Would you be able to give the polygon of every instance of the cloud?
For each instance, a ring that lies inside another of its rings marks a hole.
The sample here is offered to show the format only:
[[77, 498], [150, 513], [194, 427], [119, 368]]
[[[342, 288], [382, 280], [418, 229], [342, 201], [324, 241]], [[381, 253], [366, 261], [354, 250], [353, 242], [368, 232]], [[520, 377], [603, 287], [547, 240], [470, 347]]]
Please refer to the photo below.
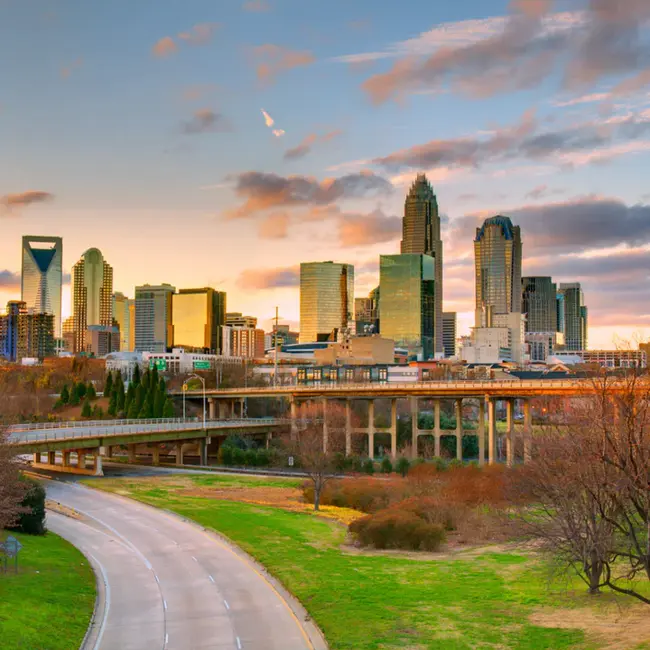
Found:
[[67, 79], [72, 73], [76, 69], [82, 67], [83, 63], [83, 58], [78, 58], [67, 66], [61, 68], [60, 74], [62, 78]]
[[308, 135], [302, 140], [300, 144], [287, 150], [284, 155], [284, 160], [293, 160], [301, 158], [307, 155], [311, 152], [313, 145], [319, 142], [327, 142], [339, 136], [343, 131], [336, 130], [324, 134], [320, 136], [313, 133]]
[[281, 137], [285, 135], [285, 130], [281, 129], [273, 129], [272, 132], [275, 137]]
[[526, 198], [529, 198], [537, 200], [538, 199], [550, 196], [564, 193], [566, 191], [561, 188], [549, 188], [547, 184], [543, 184], [535, 187], [526, 194]]
[[288, 233], [290, 218], [289, 214], [285, 212], [278, 213], [273, 213], [265, 217], [265, 219], [260, 223], [259, 230], [259, 236], [263, 239], [283, 239], [287, 237]]
[[398, 238], [402, 231], [402, 218], [397, 216], [388, 216], [378, 209], [368, 214], [362, 214], [342, 213], [339, 217], [339, 239], [342, 247], [352, 247], [369, 245], [392, 241]]
[[184, 88], [181, 95], [183, 100], [190, 102], [199, 100], [214, 93], [219, 88], [217, 84], [209, 83], [205, 83], [203, 84], [195, 84]]
[[232, 128], [229, 122], [221, 113], [217, 113], [207, 108], [196, 110], [191, 120], [184, 122], [182, 126], [183, 133], [188, 134], [223, 132], [231, 131]]
[[266, 269], [248, 270], [242, 272], [237, 281], [239, 287], [246, 290], [262, 290], [292, 287], [298, 287], [300, 283], [300, 270], [299, 266]]
[[165, 36], [155, 43], [152, 48], [152, 52], [154, 56], [159, 57], [165, 57], [175, 53], [178, 48], [176, 44], [172, 38], [168, 36]]
[[225, 212], [228, 218], [247, 217], [265, 210], [278, 207], [322, 206], [330, 205], [340, 199], [388, 195], [393, 189], [389, 181], [382, 177], [371, 172], [363, 172], [346, 175], [335, 179], [329, 178], [320, 182], [314, 178], [297, 175], [285, 177], [276, 174], [251, 171], [234, 176], [235, 184], [235, 194], [244, 201], [238, 208]]
[[247, 0], [242, 6], [245, 11], [253, 13], [259, 13], [266, 12], [270, 11], [270, 7], [269, 3], [265, 0]]
[[284, 71], [303, 66], [311, 65], [315, 60], [311, 52], [293, 50], [274, 44], [264, 44], [253, 48], [252, 53], [257, 62], [256, 72], [259, 80], [267, 82], [272, 82], [277, 74]]
[[21, 278], [20, 273], [11, 271], [4, 269], [6, 270], [0, 270], [0, 290], [14, 291], [18, 290], [21, 286]]
[[266, 126], [271, 129], [272, 132], [275, 137], [281, 137], [285, 135], [285, 131], [282, 129], [273, 128], [275, 121], [264, 109], [260, 109], [264, 118]]
[[55, 197], [50, 192], [32, 190], [19, 193], [11, 193], [0, 197], [0, 205], [4, 205], [7, 211], [13, 208], [19, 208], [28, 206], [35, 203], [40, 203], [52, 200]]
[[589, 0], [586, 9], [580, 12], [550, 13], [551, 2], [535, 0], [521, 0], [512, 3], [510, 16], [440, 25], [416, 38], [393, 45], [385, 53], [370, 53], [338, 58], [347, 62], [395, 56], [399, 58], [389, 70], [372, 76], [361, 85], [373, 103], [380, 104], [412, 93], [438, 91], [447, 87], [473, 97], [482, 97], [534, 87], [561, 69], [564, 89], [574, 89], [592, 86], [607, 76], [637, 73], [650, 65], [650, 47], [641, 36], [641, 26], [650, 19], [650, 4], [645, 0], [618, 2], [611, 0]]
[[178, 38], [191, 45], [204, 45], [210, 42], [215, 32], [221, 25], [218, 23], [202, 23], [194, 26], [188, 31], [179, 33]]

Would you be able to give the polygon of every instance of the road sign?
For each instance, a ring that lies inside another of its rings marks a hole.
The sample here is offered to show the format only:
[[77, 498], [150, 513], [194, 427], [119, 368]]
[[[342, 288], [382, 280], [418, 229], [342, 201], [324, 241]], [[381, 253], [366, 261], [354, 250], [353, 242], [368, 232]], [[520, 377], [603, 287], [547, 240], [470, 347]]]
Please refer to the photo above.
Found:
[[185, 382], [182, 386], [182, 390], [185, 391], [189, 390], [188, 389], [188, 386]]
[[210, 361], [204, 360], [196, 360], [193, 362], [193, 366], [194, 370], [210, 370], [211, 365]]
[[6, 555], [11, 558], [15, 557], [20, 551], [22, 549], [22, 545], [19, 540], [12, 536], [8, 536], [4, 543], [1, 545]]
[[288, 465], [291, 467], [295, 466], [294, 465], [294, 458], [293, 456], [289, 456], [288, 459]]
[[167, 363], [166, 359], [158, 358], [154, 359], [149, 359], [149, 368], [151, 369], [155, 368], [160, 371], [167, 371]]

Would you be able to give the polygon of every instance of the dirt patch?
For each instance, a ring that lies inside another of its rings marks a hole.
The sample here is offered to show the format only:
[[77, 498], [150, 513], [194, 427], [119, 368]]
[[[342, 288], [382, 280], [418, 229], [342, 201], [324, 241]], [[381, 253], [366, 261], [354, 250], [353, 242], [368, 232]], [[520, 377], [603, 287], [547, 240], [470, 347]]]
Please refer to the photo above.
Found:
[[446, 546], [443, 551], [439, 552], [406, 551], [400, 550], [378, 550], [366, 548], [360, 548], [350, 544], [340, 545], [340, 550], [344, 553], [351, 555], [359, 555], [370, 556], [375, 555], [409, 559], [421, 561], [441, 561], [465, 559], [472, 559], [488, 553], [511, 553], [516, 550], [512, 545], [502, 544], [498, 544], [478, 546]]
[[292, 506], [300, 505], [301, 509], [304, 505], [300, 491], [294, 488], [245, 487], [241, 488], [220, 488], [216, 487], [202, 488], [195, 488], [178, 490], [175, 494], [182, 497], [193, 497], [226, 500], [254, 503], [286, 508]]
[[80, 519], [83, 517], [77, 511], [70, 508], [50, 499], [46, 499], [45, 504], [46, 509], [75, 519]]
[[[532, 623], [543, 627], [562, 628], [575, 628], [584, 630], [589, 636], [594, 637], [603, 644], [604, 650], [627, 650], [650, 640], [650, 617], [647, 605], [637, 604], [631, 604], [627, 601], [606, 600], [597, 603], [598, 607], [572, 609], [542, 608], [535, 611], [529, 618]], [[607, 598], [604, 596], [594, 597], [594, 605], [597, 598]]]

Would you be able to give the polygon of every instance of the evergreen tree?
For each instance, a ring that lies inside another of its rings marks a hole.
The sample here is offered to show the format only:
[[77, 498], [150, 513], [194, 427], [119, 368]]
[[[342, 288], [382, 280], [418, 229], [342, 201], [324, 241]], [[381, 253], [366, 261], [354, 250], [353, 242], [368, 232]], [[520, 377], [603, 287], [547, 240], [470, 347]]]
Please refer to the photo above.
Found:
[[158, 390], [155, 390], [155, 396], [153, 402], [154, 405], [153, 410], [153, 418], [159, 418], [163, 417], [163, 412], [165, 404], [166, 399], [166, 395]]
[[110, 397], [111, 394], [113, 389], [113, 374], [112, 372], [108, 372], [105, 382], [104, 386], [104, 390], [103, 392], [105, 397]]
[[166, 395], [167, 393], [166, 383], [164, 377], [160, 377], [159, 382], [159, 389], [162, 393]]
[[136, 413], [140, 414], [139, 413], [144, 403], [146, 397], [146, 393], [142, 383], [137, 386], [135, 393], [135, 397], [134, 401], [136, 406]]
[[74, 406], [80, 404], [81, 400], [75, 386], [72, 390], [70, 394], [69, 405]]
[[85, 383], [83, 382], [78, 382], [76, 385], [75, 390], [80, 400], [81, 400], [85, 397], [87, 388]]
[[127, 418], [130, 419], [137, 419], [139, 414], [137, 407], [136, 399], [134, 398], [133, 398], [130, 403], [129, 408], [127, 414]]
[[85, 418], [90, 418], [92, 414], [91, 406], [90, 401], [87, 397], [83, 403], [82, 409], [81, 412], [81, 416]]
[[125, 406], [125, 397], [124, 386], [120, 376], [114, 386], [113, 393], [116, 397], [116, 401], [117, 411], [123, 411]]
[[132, 379], [132, 383], [136, 386], [140, 384], [141, 380], [141, 375], [139, 367], [140, 366], [136, 364], [134, 370]]
[[171, 398], [167, 397], [164, 404], [162, 416], [165, 418], [173, 418], [175, 416], [173, 403]]
[[158, 383], [159, 381], [158, 370], [155, 364], [150, 372], [149, 385], [150, 390], [154, 390], [158, 388]]
[[97, 396], [96, 391], [92, 382], [89, 382], [86, 391], [86, 395], [87, 399], [91, 400], [95, 400]]
[[70, 395], [69, 390], [67, 384], [63, 386], [63, 387], [60, 394], [60, 400], [63, 405], [68, 404], [70, 400]]
[[114, 391], [111, 395], [108, 408], [108, 414], [115, 418], [118, 409], [117, 404], [117, 396], [115, 392]]
[[133, 383], [131, 382], [128, 387], [125, 398], [124, 405], [124, 410], [128, 415], [131, 405], [135, 398], [135, 388]]
[[149, 396], [147, 396], [144, 402], [138, 417], [142, 419], [151, 419], [153, 416], [153, 406]]
[[94, 418], [100, 420], [104, 418], [104, 412], [102, 407], [98, 404], [94, 406]]
[[150, 379], [150, 373], [149, 369], [146, 369], [142, 375], [141, 384], [145, 390], [146, 391], [148, 391], [149, 387]]

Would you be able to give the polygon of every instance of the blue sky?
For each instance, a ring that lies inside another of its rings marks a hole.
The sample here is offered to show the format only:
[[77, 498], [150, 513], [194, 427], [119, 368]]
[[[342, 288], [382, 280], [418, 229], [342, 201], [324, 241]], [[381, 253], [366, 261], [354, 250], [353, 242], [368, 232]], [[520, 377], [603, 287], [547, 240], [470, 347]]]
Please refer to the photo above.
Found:
[[[377, 3], [368, 1], [316, 3], [311, 0], [205, 1], [140, 0], [93, 3], [77, 0], [0, 0], [0, 201], [0, 301], [15, 297], [22, 234], [63, 235], [65, 267], [69, 269], [87, 247], [98, 246], [115, 269], [115, 288], [131, 296], [135, 284], [169, 282], [178, 287], [213, 285], [228, 291], [229, 308], [269, 319], [276, 303], [287, 320], [299, 320], [296, 268], [300, 261], [332, 259], [356, 264], [358, 296], [376, 285], [378, 254], [397, 252], [403, 197], [417, 170], [428, 172], [445, 216], [445, 308], [459, 310], [464, 328], [470, 324], [473, 307], [472, 234], [480, 219], [502, 211], [521, 223], [526, 273], [583, 281], [591, 318], [591, 346], [611, 346], [613, 336], [647, 335], [650, 318], [648, 279], [650, 244], [650, 12], [644, 0], [630, 0], [618, 11], [614, 0], [547, 0]], [[263, 108], [275, 123], [267, 127]]]

